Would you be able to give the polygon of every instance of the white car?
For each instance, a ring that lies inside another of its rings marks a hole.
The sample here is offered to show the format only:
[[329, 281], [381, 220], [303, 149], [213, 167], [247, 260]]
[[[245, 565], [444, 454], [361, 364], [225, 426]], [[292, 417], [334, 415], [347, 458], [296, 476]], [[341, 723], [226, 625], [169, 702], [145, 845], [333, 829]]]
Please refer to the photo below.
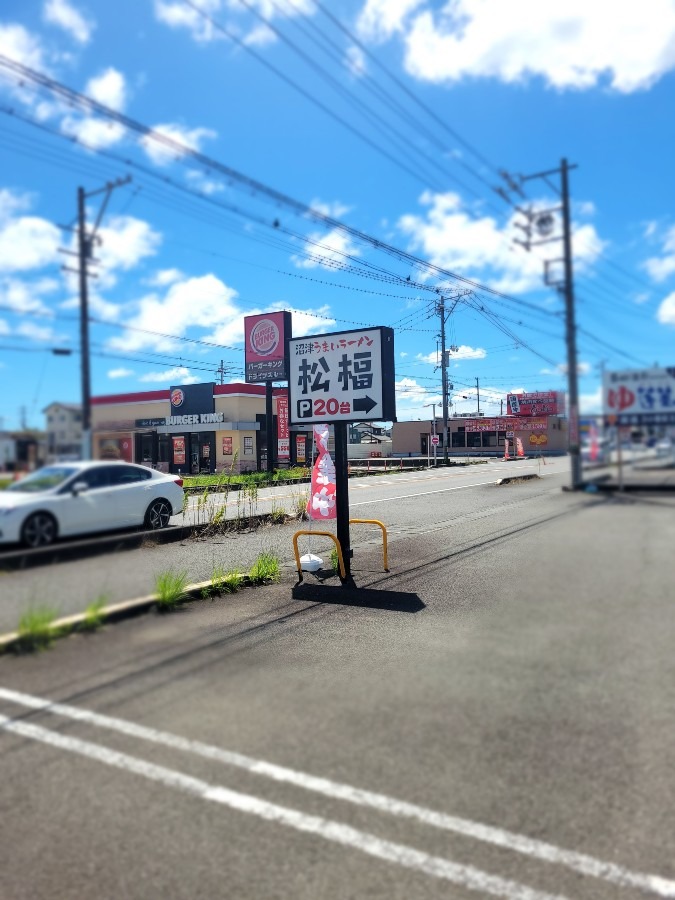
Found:
[[46, 546], [61, 537], [142, 525], [149, 529], [166, 528], [172, 515], [180, 513], [183, 507], [182, 479], [140, 466], [119, 461], [79, 462], [55, 464], [39, 469], [0, 492], [0, 544], [19, 542], [31, 548]]

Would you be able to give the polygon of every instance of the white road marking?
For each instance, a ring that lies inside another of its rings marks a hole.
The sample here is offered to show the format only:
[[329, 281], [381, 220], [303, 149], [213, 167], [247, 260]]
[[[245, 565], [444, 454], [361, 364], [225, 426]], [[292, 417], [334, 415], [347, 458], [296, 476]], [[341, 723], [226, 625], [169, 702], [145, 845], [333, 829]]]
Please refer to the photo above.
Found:
[[601, 879], [622, 887], [632, 887], [667, 898], [675, 898], [675, 881], [654, 875], [634, 872], [616, 864], [604, 862], [588, 855], [564, 849], [542, 841], [494, 827], [432, 810], [385, 795], [364, 790], [250, 757], [214, 746], [71, 705], [0, 687], [0, 699], [25, 707], [44, 711], [155, 743], [243, 769], [251, 773], [289, 784], [330, 797], [397, 816], [414, 819], [426, 825], [453, 832], [547, 862], [561, 865], [585, 875]]
[[431, 855], [408, 846], [388, 841], [341, 823], [272, 803], [252, 795], [241, 793], [94, 743], [58, 733], [42, 727], [0, 716], [0, 729], [85, 757], [181, 791], [206, 801], [217, 803], [271, 822], [289, 827], [359, 851], [373, 857], [486, 894], [511, 900], [566, 900], [562, 896], [549, 894], [488, 873], [474, 867]]

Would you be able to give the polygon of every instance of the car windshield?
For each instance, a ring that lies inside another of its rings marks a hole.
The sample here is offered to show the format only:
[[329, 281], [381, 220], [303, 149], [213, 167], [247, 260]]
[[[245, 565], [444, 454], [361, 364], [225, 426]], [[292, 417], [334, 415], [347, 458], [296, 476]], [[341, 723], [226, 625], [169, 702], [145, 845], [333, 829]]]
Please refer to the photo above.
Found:
[[18, 492], [37, 492], [49, 490], [59, 486], [78, 471], [75, 467], [65, 466], [47, 466], [25, 477], [8, 487], [7, 490]]

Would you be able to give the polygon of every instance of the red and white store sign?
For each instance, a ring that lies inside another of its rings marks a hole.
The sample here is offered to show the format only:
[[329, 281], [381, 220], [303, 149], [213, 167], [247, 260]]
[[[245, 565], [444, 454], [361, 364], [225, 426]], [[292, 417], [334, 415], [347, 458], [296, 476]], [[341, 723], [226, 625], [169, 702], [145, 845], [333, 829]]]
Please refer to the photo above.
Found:
[[507, 394], [507, 414], [522, 417], [528, 416], [561, 415], [564, 410], [564, 395], [554, 391], [547, 392], [515, 393]]
[[291, 332], [291, 314], [284, 311], [244, 317], [245, 343], [245, 373], [247, 382], [258, 382], [284, 380], [288, 377], [286, 366], [286, 342]]
[[288, 394], [277, 395], [277, 423], [278, 459], [290, 459], [289, 421], [289, 417]]

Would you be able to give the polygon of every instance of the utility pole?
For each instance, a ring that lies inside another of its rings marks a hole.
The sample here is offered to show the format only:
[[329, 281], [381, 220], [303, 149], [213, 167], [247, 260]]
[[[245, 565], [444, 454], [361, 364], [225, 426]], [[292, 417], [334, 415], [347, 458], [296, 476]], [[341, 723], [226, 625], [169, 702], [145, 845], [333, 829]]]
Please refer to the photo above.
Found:
[[225, 373], [224, 362], [221, 358], [220, 365], [220, 366], [216, 371], [216, 375], [220, 375], [220, 384], [223, 385], [224, 383], [224, 375]]
[[479, 379], [480, 378], [476, 377], [477, 400], [477, 413], [479, 417], [480, 415], [480, 396], [479, 383]]
[[[97, 261], [93, 258], [92, 249], [95, 241], [100, 240], [96, 235], [112, 191], [130, 182], [131, 176], [108, 183], [102, 188], [88, 193], [80, 186], [77, 191], [78, 249], [77, 253], [65, 250], [68, 255], [77, 255], [79, 264], [77, 270], [64, 265], [64, 270], [78, 273], [80, 301], [80, 341], [81, 375], [82, 425], [82, 458], [86, 460], [91, 459], [92, 453], [91, 430], [91, 384], [90, 361], [88, 297], [88, 278], [93, 275], [88, 268], [88, 263]], [[91, 232], [87, 233], [86, 216], [86, 200], [101, 193], [105, 194], [97, 219]]]
[[562, 197], [565, 286], [566, 333], [567, 347], [569, 410], [568, 414], [569, 450], [571, 455], [572, 483], [573, 490], [582, 486], [581, 462], [579, 432], [578, 368], [577, 363], [576, 332], [573, 281], [573, 267], [569, 200], [568, 167], [567, 159], [563, 158], [561, 162], [561, 191]]
[[92, 452], [91, 437], [91, 389], [88, 300], [88, 277], [87, 262], [92, 256], [91, 250], [92, 242], [86, 235], [86, 196], [84, 188], [78, 187], [78, 242], [79, 264], [80, 318], [81, 386], [82, 414], [82, 458], [86, 460], [91, 459]]
[[441, 296], [438, 308], [441, 321], [441, 330], [440, 334], [441, 342], [441, 356], [442, 390], [443, 426], [443, 447], [444, 465], [448, 466], [448, 394], [447, 363], [445, 327], [446, 316], [445, 315], [445, 299]]
[[[571, 488], [575, 490], [583, 486], [579, 434], [578, 364], [577, 357], [571, 223], [569, 188], [569, 171], [577, 166], [568, 164], [567, 159], [563, 158], [559, 168], [526, 176], [519, 176], [520, 184], [533, 179], [541, 179], [560, 195], [560, 205], [549, 209], [537, 211], [515, 207], [525, 218], [526, 224], [516, 223], [524, 234], [524, 239], [514, 240], [529, 252], [532, 246], [563, 241], [563, 254], [561, 258], [546, 260], [544, 264], [544, 283], [556, 289], [563, 296], [565, 303], [565, 324], [567, 352], [568, 396], [569, 400], [568, 421], [568, 436], [571, 465]], [[551, 276], [551, 265], [563, 263], [563, 280]], [[553, 214], [559, 212], [562, 216], [562, 235], [556, 233], [556, 220]], [[548, 179], [554, 175], [560, 175], [560, 187], [559, 191]], [[539, 239], [532, 239], [535, 233]]]

